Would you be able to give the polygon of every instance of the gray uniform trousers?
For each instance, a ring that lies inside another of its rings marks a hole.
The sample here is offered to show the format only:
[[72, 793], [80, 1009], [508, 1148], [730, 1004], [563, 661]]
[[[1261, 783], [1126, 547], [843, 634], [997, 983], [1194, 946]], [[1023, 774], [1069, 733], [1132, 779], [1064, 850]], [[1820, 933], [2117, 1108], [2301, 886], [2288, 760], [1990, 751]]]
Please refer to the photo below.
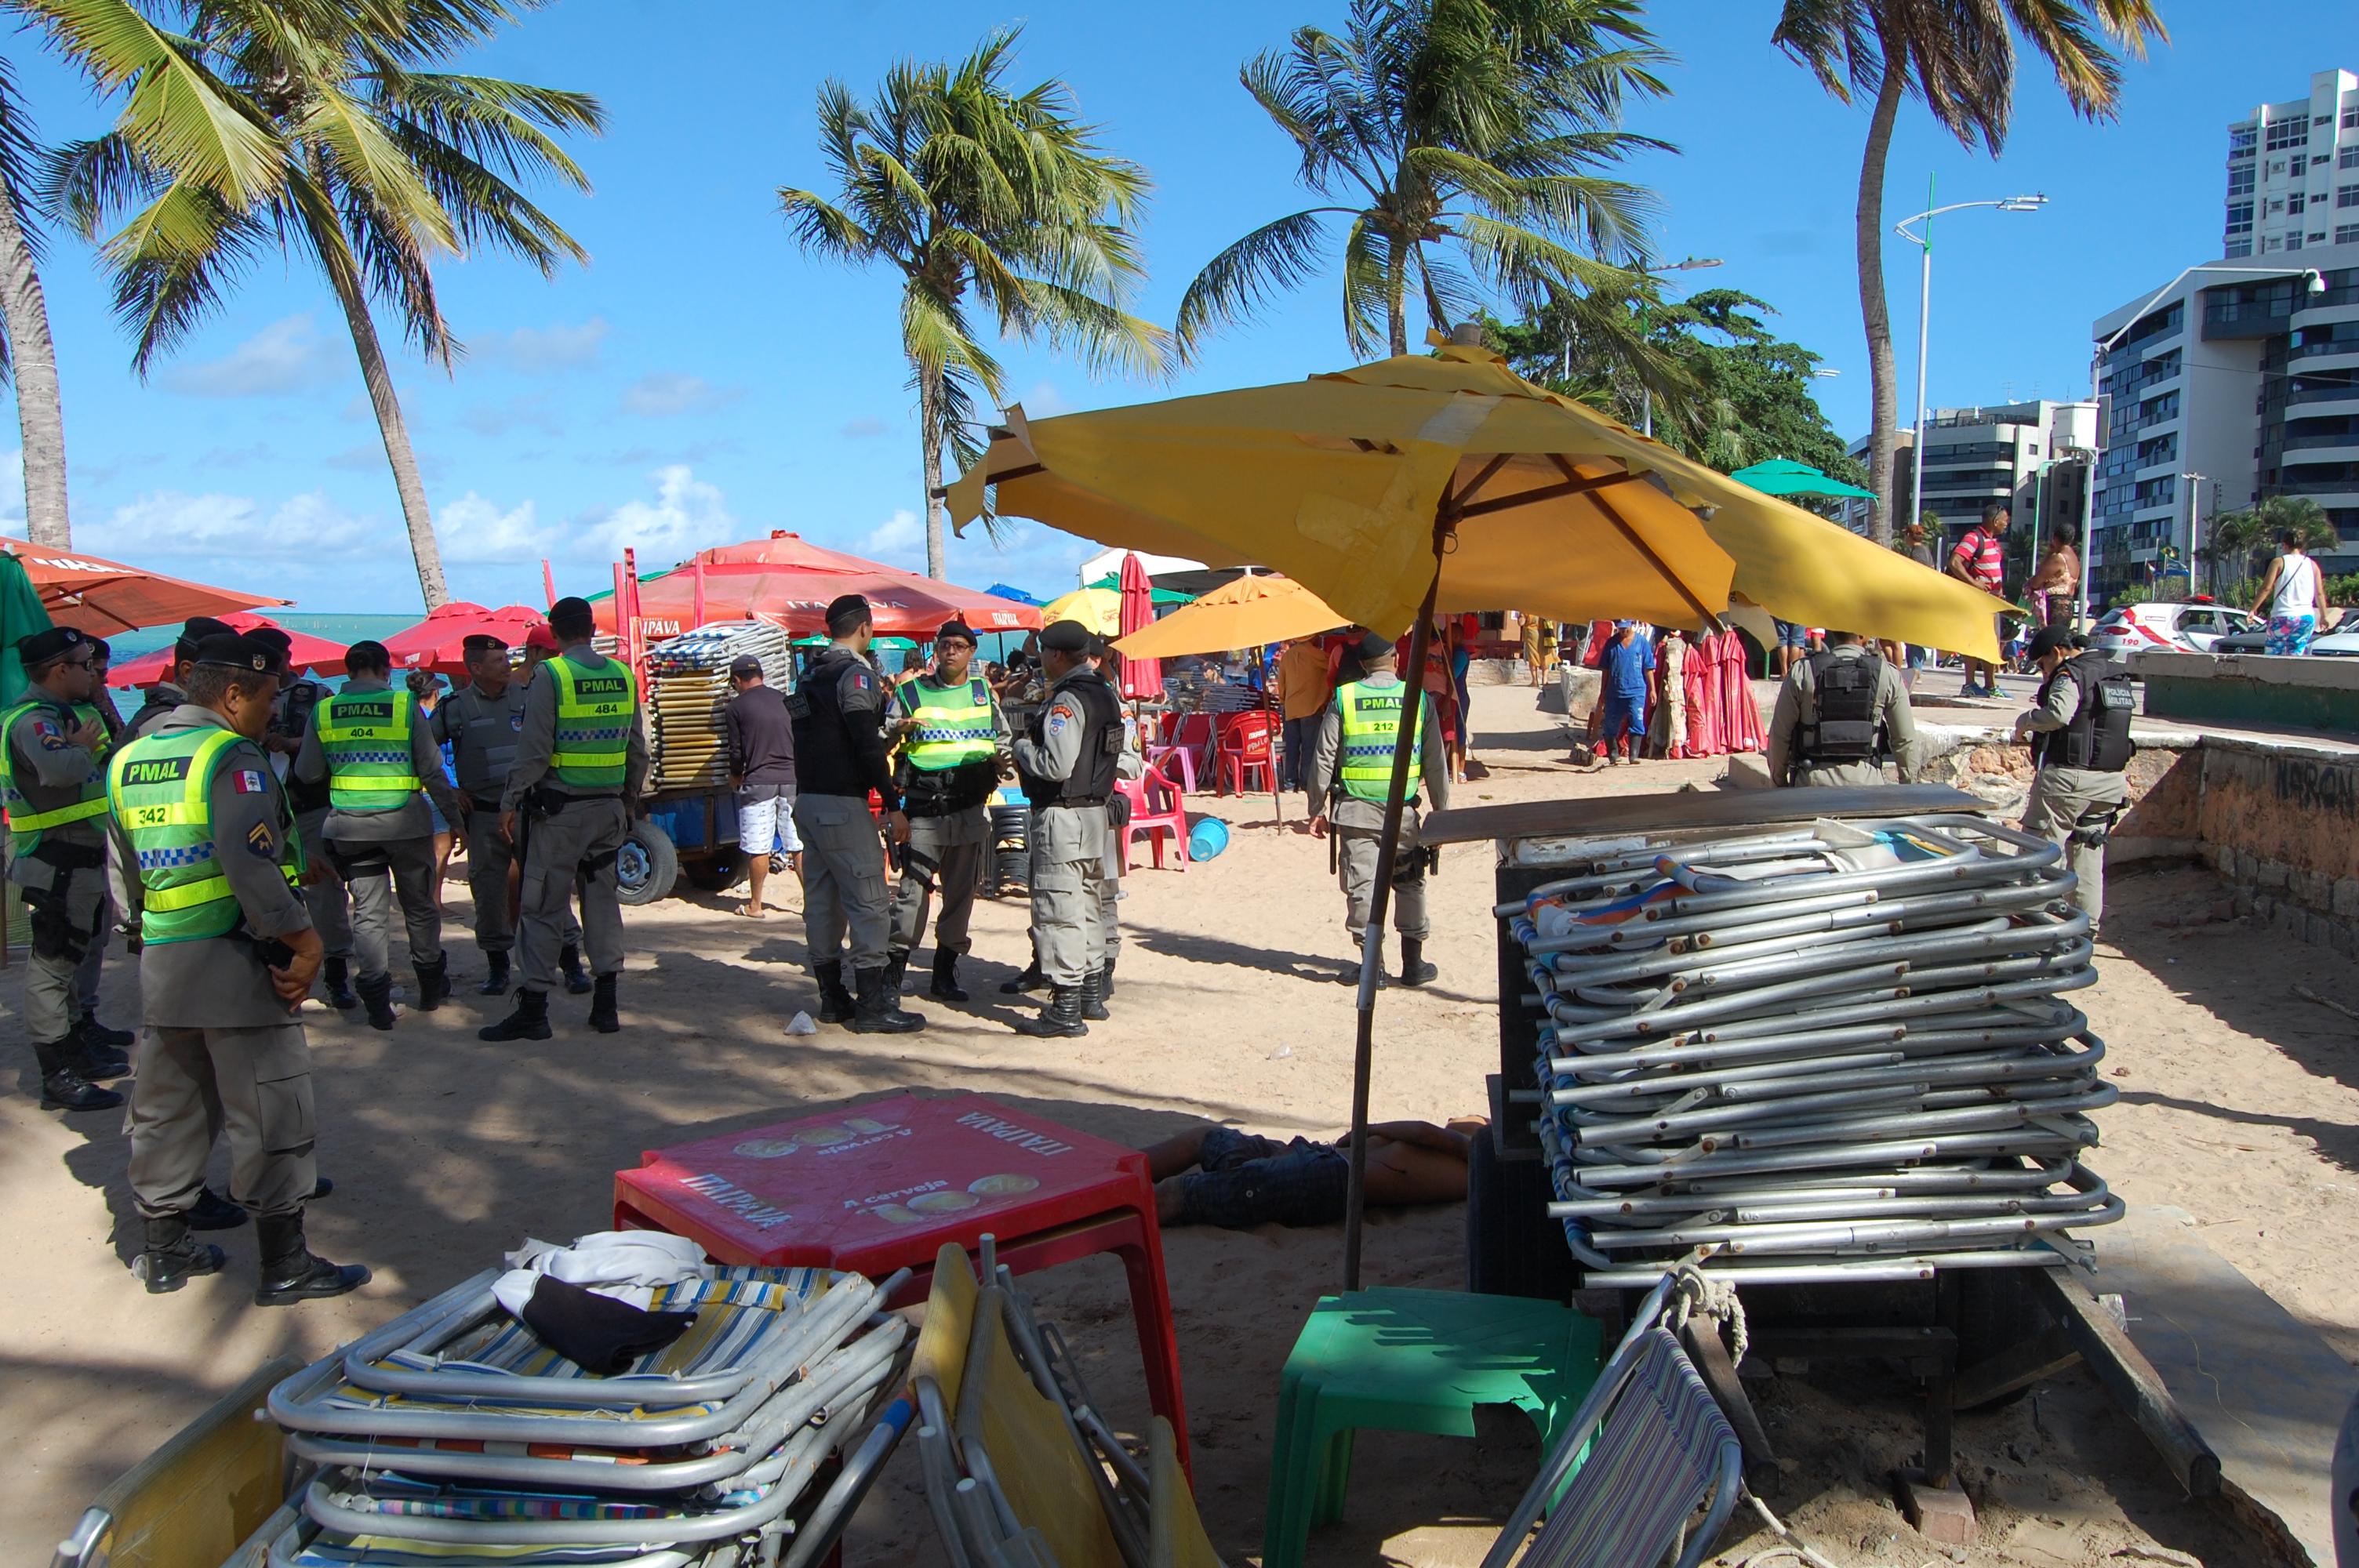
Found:
[[853, 970], [881, 968], [886, 963], [892, 926], [890, 897], [882, 839], [864, 797], [803, 794], [795, 799], [794, 818], [804, 845], [801, 855], [807, 950], [812, 965], [842, 961], [847, 933]]
[[[1030, 881], [1032, 932], [1044, 977], [1054, 986], [1078, 987], [1104, 965], [1110, 908], [1104, 854], [1104, 807], [1052, 806], [1036, 809], [1033, 859]], [[1082, 843], [1088, 852], [1076, 859], [1062, 858], [1061, 848], [1074, 837], [1053, 819], [1069, 815], [1083, 820]], [[1087, 833], [1087, 818], [1096, 818], [1097, 834]]]
[[1118, 958], [1121, 943], [1117, 911], [1122, 867], [1121, 831], [1110, 823], [1107, 833], [1107, 845], [1103, 860], [1103, 869], [1099, 897], [1099, 925], [1103, 955], [1109, 960]]
[[[1418, 855], [1419, 812], [1404, 806], [1391, 898], [1392, 924], [1400, 935], [1422, 942], [1431, 934], [1426, 899], [1426, 874], [1423, 858]], [[1368, 921], [1379, 859], [1381, 830], [1331, 824], [1331, 829], [1338, 838], [1338, 880], [1347, 901], [1347, 926], [1356, 940], [1364, 931]]]
[[1852, 787], [1878, 785], [1889, 783], [1881, 764], [1872, 762], [1859, 762], [1808, 765], [1801, 768], [1799, 783], [1804, 787]]
[[909, 818], [910, 837], [904, 849], [904, 866], [893, 898], [890, 947], [894, 956], [906, 957], [923, 939], [930, 901], [939, 881], [942, 904], [935, 926], [935, 949], [962, 956], [972, 950], [969, 928], [983, 858], [990, 847], [987, 806], [982, 805], [950, 816]]
[[92, 934], [86, 946], [84, 956], [76, 968], [71, 987], [71, 1000], [77, 1018], [96, 1018], [104, 955], [114, 917], [111, 899], [103, 899], [93, 917]]
[[[38, 935], [25, 967], [24, 1021], [30, 1039], [44, 1044], [62, 1041], [72, 1033], [82, 993], [81, 972], [99, 949], [94, 936], [101, 916], [108, 908], [104, 867], [74, 869], [66, 883], [63, 907], [64, 922], [71, 931], [59, 933], [60, 938], [71, 938], [80, 954], [61, 949], [45, 954], [42, 946], [50, 945]], [[54, 889], [68, 873], [54, 871], [49, 887]], [[35, 870], [45, 869], [45, 863], [35, 861]]]
[[2026, 804], [2021, 826], [2025, 831], [2043, 837], [2066, 848], [2068, 864], [2078, 879], [2074, 903], [2088, 914], [2093, 931], [2103, 917], [2104, 851], [2103, 842], [2083, 842], [2082, 832], [2098, 834], [2110, 825], [2114, 813], [2126, 803], [2125, 778], [2122, 773], [2048, 765], [2037, 771]]
[[328, 860], [323, 828], [328, 808], [323, 806], [297, 818], [297, 831], [305, 853], [307, 865], [323, 873], [304, 884], [301, 890], [310, 916], [321, 939], [324, 957], [350, 957], [354, 946], [349, 890]]
[[147, 1027], [136, 1052], [128, 1178], [143, 1217], [159, 1219], [187, 1212], [200, 1197], [208, 1156], [215, 1138], [226, 1130], [232, 1157], [230, 1195], [253, 1212], [265, 1217], [299, 1213], [317, 1184], [311, 1059], [303, 1028], [291, 1022], [275, 1026], [234, 1028]]
[[[516, 946], [516, 930], [508, 912], [508, 876], [514, 861], [514, 847], [499, 831], [499, 812], [469, 806], [465, 824], [468, 881], [473, 910], [473, 931], [480, 952], [506, 954]], [[560, 912], [560, 939], [563, 945], [576, 945], [582, 940], [582, 928], [574, 914], [570, 893]]]
[[630, 813], [618, 795], [558, 796], [567, 804], [548, 816], [527, 817], [528, 807], [518, 810], [525, 838], [520, 903], [523, 919], [517, 952], [524, 988], [546, 993], [556, 981], [558, 958], [571, 924], [570, 902], [578, 889], [581, 905], [580, 939], [593, 975], [616, 974], [624, 968], [624, 935], [614, 857], [629, 835]]
[[397, 898], [406, 927], [411, 964], [430, 964], [441, 958], [440, 915], [434, 847], [430, 837], [361, 842], [335, 841], [341, 865], [353, 864], [348, 884], [353, 907], [353, 940], [360, 979], [374, 979], [390, 974], [391, 935]]

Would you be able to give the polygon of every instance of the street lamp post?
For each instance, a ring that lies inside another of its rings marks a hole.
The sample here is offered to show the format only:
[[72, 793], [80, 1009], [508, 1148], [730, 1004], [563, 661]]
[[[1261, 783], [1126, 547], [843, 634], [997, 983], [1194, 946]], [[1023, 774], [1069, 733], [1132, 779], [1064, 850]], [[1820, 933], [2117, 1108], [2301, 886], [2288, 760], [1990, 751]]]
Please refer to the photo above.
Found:
[[2188, 552], [2190, 598], [2201, 590], [2197, 576], [2201, 570], [2200, 550], [2200, 485], [2209, 477], [2194, 472], [2185, 472], [2178, 476], [2189, 485]]
[[[1930, 220], [1944, 212], [1987, 207], [2008, 212], [2038, 212], [2049, 200], [2042, 193], [1931, 207], [1933, 181], [1929, 176], [1929, 210], [1896, 223], [1894, 232], [1920, 248], [1920, 306], [1916, 397], [1916, 408], [1913, 416], [1911, 509], [1915, 514], [1923, 512], [1922, 478], [1924, 462], [1930, 304]], [[1924, 224], [1923, 233], [1911, 232], [1911, 225]]]
[[[2128, 314], [2122, 327], [2093, 344], [2091, 366], [2092, 403], [2099, 414], [2089, 482], [2088, 521], [2084, 526], [2082, 545], [2084, 562], [2075, 614], [2085, 619], [2088, 589], [2086, 557], [2092, 549], [2096, 481], [2107, 435], [2102, 395], [2103, 366], [2105, 356], [2157, 303], [2169, 295], [2184, 279], [2198, 273], [2290, 279], [2300, 276], [2310, 295], [2324, 293], [2327, 287], [2322, 274], [2317, 269], [2230, 267], [2201, 263], [2183, 269]], [[2190, 560], [2190, 591], [2194, 567]]]
[[[1722, 258], [1699, 258], [1690, 256], [1679, 262], [1657, 266], [1641, 266], [1636, 269], [1650, 276], [1659, 276], [1667, 273], [1717, 267], [1723, 265]], [[1642, 386], [1644, 400], [1643, 434], [1652, 438], [1652, 406], [1651, 387]], [[1570, 365], [1571, 345], [1568, 340], [1566, 377], [1570, 381]]]

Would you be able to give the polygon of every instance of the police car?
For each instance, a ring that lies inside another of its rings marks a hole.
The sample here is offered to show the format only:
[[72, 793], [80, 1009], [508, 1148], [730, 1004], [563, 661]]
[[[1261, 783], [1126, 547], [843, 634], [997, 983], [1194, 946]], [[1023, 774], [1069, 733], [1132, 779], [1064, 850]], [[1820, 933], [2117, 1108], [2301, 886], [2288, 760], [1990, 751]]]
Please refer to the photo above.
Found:
[[2186, 601], [2148, 602], [2130, 605], [2109, 611], [2092, 629], [2091, 644], [2121, 658], [2142, 649], [2209, 652], [2220, 637], [2252, 631], [2266, 632], [2266, 625], [2248, 614], [2202, 597]]

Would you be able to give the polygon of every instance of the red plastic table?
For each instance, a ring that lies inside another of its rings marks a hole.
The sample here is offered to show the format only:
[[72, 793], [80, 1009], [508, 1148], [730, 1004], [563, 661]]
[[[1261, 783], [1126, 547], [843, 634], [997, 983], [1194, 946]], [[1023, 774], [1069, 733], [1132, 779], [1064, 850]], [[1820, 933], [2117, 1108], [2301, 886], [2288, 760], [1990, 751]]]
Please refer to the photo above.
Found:
[[983, 1234], [994, 1235], [997, 1259], [1019, 1274], [1104, 1251], [1117, 1254], [1125, 1268], [1152, 1408], [1171, 1422], [1183, 1465], [1190, 1460], [1176, 1342], [1147, 1157], [970, 1093], [938, 1098], [902, 1095], [850, 1110], [643, 1153], [643, 1166], [615, 1173], [615, 1227], [659, 1229], [695, 1239], [717, 1262], [778, 1267], [832, 1267], [881, 1279], [906, 1266], [914, 1275], [889, 1304], [908, 1305], [928, 1296], [934, 1258], [945, 1240], [976, 1252]]

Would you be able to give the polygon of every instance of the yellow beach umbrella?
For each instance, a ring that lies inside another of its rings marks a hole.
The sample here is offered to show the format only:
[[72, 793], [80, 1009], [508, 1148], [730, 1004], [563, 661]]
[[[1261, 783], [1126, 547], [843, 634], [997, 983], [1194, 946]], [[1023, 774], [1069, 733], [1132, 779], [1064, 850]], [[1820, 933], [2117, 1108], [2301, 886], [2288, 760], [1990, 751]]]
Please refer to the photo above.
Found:
[[1114, 644], [1126, 657], [1163, 658], [1258, 646], [1301, 638], [1343, 627], [1349, 621], [1300, 584], [1278, 575], [1251, 574], [1234, 579]]
[[1098, 589], [1080, 589], [1059, 598], [1043, 607], [1041, 613], [1044, 627], [1063, 620], [1075, 621], [1099, 634], [1111, 636], [1118, 633], [1120, 626], [1120, 594], [1115, 590]]

